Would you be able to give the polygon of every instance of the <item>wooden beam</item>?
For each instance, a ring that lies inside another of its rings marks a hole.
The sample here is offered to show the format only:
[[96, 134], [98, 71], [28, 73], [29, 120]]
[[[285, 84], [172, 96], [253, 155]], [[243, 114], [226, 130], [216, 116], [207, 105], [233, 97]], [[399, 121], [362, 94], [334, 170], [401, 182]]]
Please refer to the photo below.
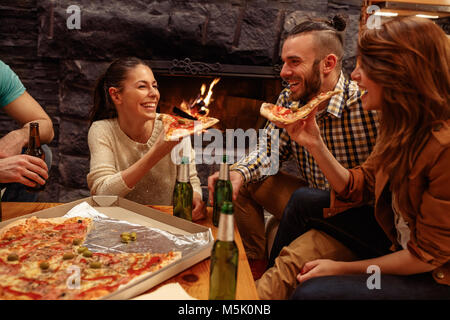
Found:
[[450, 16], [450, 13], [442, 12], [419, 11], [396, 9], [391, 9], [387, 8], [389, 9], [383, 9], [379, 10], [382, 12], [385, 11], [390, 12], [394, 12], [398, 13], [399, 16], [410, 16], [420, 14], [434, 16], [439, 16], [439, 18]]
[[370, 0], [369, 2], [373, 3], [382, 2], [391, 2], [400, 3], [419, 4], [431, 5], [446, 6], [450, 6], [450, 0], [386, 0]]
[[370, 0], [369, 2], [373, 3], [380, 2], [390, 2], [405, 3], [420, 4], [424, 4], [438, 6], [450, 6], [450, 0], [386, 0]]

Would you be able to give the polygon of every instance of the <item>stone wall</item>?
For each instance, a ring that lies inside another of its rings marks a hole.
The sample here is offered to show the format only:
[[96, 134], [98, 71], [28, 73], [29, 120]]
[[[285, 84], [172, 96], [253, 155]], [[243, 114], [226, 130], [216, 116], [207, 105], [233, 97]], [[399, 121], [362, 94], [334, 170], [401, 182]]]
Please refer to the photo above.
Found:
[[[91, 104], [91, 91], [97, 78], [109, 62], [116, 57], [130, 55], [141, 57], [146, 60], [167, 62], [188, 57], [193, 61], [265, 68], [270, 68], [280, 63], [279, 56], [281, 34], [306, 15], [315, 16], [328, 16], [337, 12], [345, 14], [348, 18], [344, 69], [348, 74], [354, 66], [355, 44], [359, 23], [361, 0], [285, 0], [281, 1], [267, 0], [240, 1], [236, 0], [184, 1], [171, 0], [159, 1], [144, 0], [136, 1], [48, 0], [0, 0], [0, 59], [11, 66], [19, 76], [30, 93], [44, 108], [54, 122], [55, 138], [50, 145], [54, 156], [47, 188], [40, 195], [40, 201], [66, 202], [90, 195], [85, 178], [89, 168], [89, 151], [87, 145], [88, 115]], [[0, 136], [17, 126], [0, 110]], [[73, 12], [66, 9], [75, 4], [80, 10], [80, 29], [68, 29], [68, 21], [74, 27]], [[215, 167], [200, 167], [199, 172], [206, 196], [207, 177]], [[277, 78], [277, 69], [273, 67], [272, 77]]]

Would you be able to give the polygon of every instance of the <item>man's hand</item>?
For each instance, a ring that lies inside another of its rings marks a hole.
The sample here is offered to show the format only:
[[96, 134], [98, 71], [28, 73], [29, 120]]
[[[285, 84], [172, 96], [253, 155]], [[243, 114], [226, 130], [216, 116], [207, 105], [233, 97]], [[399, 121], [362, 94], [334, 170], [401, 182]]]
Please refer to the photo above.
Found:
[[206, 208], [205, 204], [202, 200], [202, 199], [201, 195], [194, 191], [193, 196], [193, 200], [192, 207], [193, 205], [192, 216], [192, 220], [195, 221], [200, 220], [206, 218]]
[[21, 154], [23, 148], [27, 143], [29, 134], [27, 128], [23, 128], [16, 130], [12, 131], [7, 134], [0, 139], [0, 158], [5, 158]]
[[[231, 181], [233, 191], [232, 196], [233, 201], [236, 200], [238, 194], [240, 189], [244, 182], [244, 180], [242, 176], [239, 172], [235, 171], [230, 171], [230, 183]], [[219, 177], [219, 172], [217, 171], [212, 175], [208, 178], [208, 182], [209, 198], [211, 205], [213, 205], [213, 201], [214, 197], [213, 198], [215, 184]]]
[[46, 163], [42, 159], [27, 155], [16, 155], [4, 159], [0, 159], [0, 183], [8, 183], [17, 182], [33, 188], [38, 184], [43, 185], [48, 177], [48, 169]]

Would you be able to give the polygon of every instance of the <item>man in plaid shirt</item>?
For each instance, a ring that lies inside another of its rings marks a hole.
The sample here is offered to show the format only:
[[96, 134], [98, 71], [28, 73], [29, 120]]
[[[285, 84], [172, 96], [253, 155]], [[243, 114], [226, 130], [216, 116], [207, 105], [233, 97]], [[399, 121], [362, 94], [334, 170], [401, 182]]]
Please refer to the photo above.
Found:
[[[339, 89], [343, 91], [320, 105], [316, 115], [321, 134], [331, 152], [347, 169], [362, 163], [369, 155], [375, 143], [377, 132], [377, 116], [375, 112], [362, 110], [360, 98], [361, 94], [356, 84], [346, 79], [341, 70], [343, 51], [343, 34], [330, 23], [308, 20], [291, 29], [283, 45], [282, 56], [284, 63], [280, 75], [290, 85], [280, 93], [277, 104], [290, 108], [293, 101], [300, 101], [302, 105], [321, 92]], [[233, 188], [233, 197], [235, 208], [235, 217], [251, 266], [262, 265], [267, 257], [264, 218], [264, 208], [279, 220], [292, 193], [301, 186], [328, 191], [329, 187], [328, 182], [307, 150], [291, 140], [285, 129], [280, 129], [273, 123], [268, 121], [265, 128], [268, 138], [246, 157], [240, 160], [231, 167], [230, 178]], [[274, 152], [279, 152], [279, 162], [294, 159], [300, 172], [301, 179], [280, 171], [275, 175], [267, 176], [268, 169], [274, 160]], [[218, 177], [218, 172], [208, 178], [209, 198], [213, 199], [214, 184]], [[279, 150], [273, 145], [279, 135]]]

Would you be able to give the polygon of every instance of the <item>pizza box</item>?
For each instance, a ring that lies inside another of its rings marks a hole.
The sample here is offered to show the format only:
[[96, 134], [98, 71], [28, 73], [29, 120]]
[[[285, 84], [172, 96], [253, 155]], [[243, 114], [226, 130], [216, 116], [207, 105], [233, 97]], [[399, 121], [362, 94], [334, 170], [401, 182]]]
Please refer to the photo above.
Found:
[[169, 232], [182, 235], [189, 235], [199, 233], [206, 233], [206, 243], [196, 246], [180, 259], [147, 276], [139, 277], [138, 281], [134, 281], [120, 288], [116, 291], [102, 298], [111, 300], [128, 299], [137, 296], [203, 260], [210, 256], [214, 240], [211, 229], [137, 203], [117, 196], [92, 196], [55, 207], [39, 211], [0, 223], [0, 229], [14, 221], [35, 216], [39, 218], [52, 218], [64, 216], [70, 210], [81, 203], [86, 202], [96, 210], [110, 218], [116, 219], [144, 226], [160, 229]]

